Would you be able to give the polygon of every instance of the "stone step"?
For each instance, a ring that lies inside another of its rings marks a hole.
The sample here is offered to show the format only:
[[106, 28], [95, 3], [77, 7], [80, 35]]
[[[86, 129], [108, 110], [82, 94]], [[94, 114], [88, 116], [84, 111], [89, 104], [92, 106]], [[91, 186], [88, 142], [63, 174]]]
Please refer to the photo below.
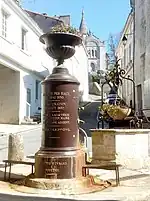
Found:
[[39, 123], [35, 122], [29, 122], [23, 121], [22, 120], [21, 125], [35, 125]]
[[24, 117], [24, 121], [27, 122], [33, 122], [33, 118], [28, 117]]
[[24, 120], [20, 123], [23, 125], [36, 125], [38, 123], [32, 120], [34, 119], [28, 117], [24, 117]]

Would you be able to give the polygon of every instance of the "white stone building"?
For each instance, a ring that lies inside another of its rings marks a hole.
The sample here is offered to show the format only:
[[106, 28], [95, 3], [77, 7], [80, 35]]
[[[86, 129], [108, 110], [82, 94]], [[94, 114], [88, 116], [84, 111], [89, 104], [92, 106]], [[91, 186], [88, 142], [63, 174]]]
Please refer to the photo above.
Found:
[[145, 114], [150, 117], [150, 1], [148, 0], [135, 0], [135, 56], [135, 74], [136, 82], [137, 102], [137, 106], [138, 110], [144, 109], [145, 110]]
[[[123, 76], [127, 77], [129, 76], [132, 80], [133, 78], [133, 35], [133, 12], [129, 13], [129, 14], [122, 32], [118, 45], [116, 49], [116, 56], [120, 59], [119, 63], [121, 68], [125, 70], [125, 75]], [[131, 81], [124, 79], [123, 78], [123, 83], [121, 87], [120, 88], [120, 94], [124, 101], [129, 105], [130, 105], [132, 99], [132, 107], [133, 105], [133, 84]]]
[[[135, 10], [135, 49], [134, 70], [135, 87], [136, 97], [136, 110], [140, 115], [142, 110], [143, 110], [146, 116], [150, 117], [150, 1], [148, 0], [131, 0], [132, 4], [133, 10]], [[134, 55], [133, 45], [134, 39], [134, 30], [133, 26], [134, 24], [134, 20], [132, 14], [130, 14], [125, 25], [122, 35], [122, 37], [127, 33], [127, 41], [126, 48], [129, 47], [128, 50], [126, 49], [128, 56], [130, 51], [132, 56], [133, 55]], [[123, 46], [121, 43], [122, 38], [121, 38], [118, 46], [116, 52], [119, 58], [123, 58], [124, 53], [123, 52]], [[123, 62], [122, 63], [123, 66], [132, 77], [133, 69], [133, 58], [134, 57], [130, 56], [132, 63], [130, 63], [129, 67], [126, 68]], [[131, 86], [126, 86], [126, 89], [123, 90], [125, 95], [124, 95], [126, 99], [130, 100], [131, 94]], [[133, 33], [129, 35], [128, 34], [128, 33]], [[130, 48], [130, 44], [131, 42], [131, 46]]]
[[[46, 53], [43, 46], [39, 41], [39, 36], [43, 35], [43, 31], [31, 17], [19, 6], [15, 0], [1, 0], [0, 3], [0, 69], [0, 123], [6, 123], [19, 124], [23, 122], [26, 117], [32, 116], [38, 112], [38, 109], [41, 105], [41, 87], [40, 83], [48, 73], [52, 71], [55, 63]], [[83, 92], [83, 99], [88, 98], [88, 79], [87, 62], [88, 64], [87, 55], [83, 45], [77, 48], [75, 56], [66, 62], [67, 67], [69, 68], [71, 73], [77, 77], [81, 84], [81, 88]], [[61, 20], [52, 18], [52, 22], [51, 26], [56, 24]]]
[[80, 25], [79, 29], [84, 39], [84, 43], [88, 53], [89, 69], [89, 73], [98, 73], [96, 72], [100, 70], [105, 71], [106, 69], [106, 50], [105, 46], [104, 41], [102, 41], [90, 32], [87, 27], [84, 17], [84, 13], [82, 10], [82, 16]]

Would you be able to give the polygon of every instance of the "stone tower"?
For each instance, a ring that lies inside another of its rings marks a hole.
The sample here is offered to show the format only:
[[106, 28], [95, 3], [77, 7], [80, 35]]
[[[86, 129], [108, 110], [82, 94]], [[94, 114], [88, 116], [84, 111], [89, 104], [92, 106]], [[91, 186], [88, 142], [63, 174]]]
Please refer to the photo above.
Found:
[[88, 30], [85, 19], [84, 15], [84, 11], [82, 9], [82, 15], [80, 24], [79, 28], [81, 35], [82, 35], [84, 44], [88, 54], [88, 61], [89, 65], [88, 70], [90, 74], [97, 74], [98, 71], [102, 71], [106, 70], [106, 54], [105, 45], [103, 41], [102, 41], [97, 37], [93, 34], [92, 33], [92, 32]]
[[85, 21], [84, 14], [84, 10], [82, 10], [82, 16], [80, 26], [79, 28], [80, 32], [81, 33], [83, 38], [85, 39], [86, 35], [87, 37], [88, 31], [87, 26]]

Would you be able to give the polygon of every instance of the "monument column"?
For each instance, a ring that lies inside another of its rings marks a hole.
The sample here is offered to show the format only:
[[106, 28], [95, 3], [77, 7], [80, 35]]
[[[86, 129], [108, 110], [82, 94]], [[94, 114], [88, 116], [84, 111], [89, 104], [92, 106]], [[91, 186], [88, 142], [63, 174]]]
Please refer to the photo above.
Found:
[[69, 179], [82, 177], [82, 167], [85, 162], [85, 154], [78, 146], [79, 142], [79, 138], [78, 121], [77, 123], [78, 115], [79, 83], [76, 78], [69, 74], [68, 69], [63, 66], [63, 62], [64, 58], [68, 58], [72, 56], [75, 52], [75, 48], [72, 46], [64, 46], [52, 45], [52, 47], [49, 47], [49, 43], [53, 41], [52, 37], [58, 37], [57, 42], [58, 44], [59, 38], [63, 36], [61, 42], [65, 43], [64, 36], [68, 37], [68, 41], [73, 40], [74, 44], [81, 42], [79, 37], [72, 35], [65, 35], [61, 34], [47, 34], [43, 35], [41, 40], [45, 39], [47, 46], [47, 50], [48, 54], [56, 58], [56, 54], [59, 49], [59, 53], [58, 64], [53, 70], [52, 74], [47, 77], [43, 82], [43, 105], [42, 110], [43, 114], [42, 131], [42, 142], [40, 150], [36, 153], [35, 158], [35, 177], [38, 178], [61, 179]]

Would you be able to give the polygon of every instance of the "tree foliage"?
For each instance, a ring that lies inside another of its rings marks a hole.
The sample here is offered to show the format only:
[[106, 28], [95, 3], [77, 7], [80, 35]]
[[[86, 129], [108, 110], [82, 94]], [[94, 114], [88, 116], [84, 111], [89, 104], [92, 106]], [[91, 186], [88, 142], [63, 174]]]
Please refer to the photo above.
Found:
[[96, 73], [92, 74], [91, 75], [92, 82], [97, 82], [99, 85], [104, 78], [105, 74], [106, 73], [102, 70], [98, 70]]
[[120, 33], [118, 34], [111, 34], [111, 32], [108, 39], [107, 50], [107, 60], [109, 68], [115, 64], [116, 60], [116, 53], [115, 55], [117, 44], [118, 46], [118, 42], [120, 38]]

